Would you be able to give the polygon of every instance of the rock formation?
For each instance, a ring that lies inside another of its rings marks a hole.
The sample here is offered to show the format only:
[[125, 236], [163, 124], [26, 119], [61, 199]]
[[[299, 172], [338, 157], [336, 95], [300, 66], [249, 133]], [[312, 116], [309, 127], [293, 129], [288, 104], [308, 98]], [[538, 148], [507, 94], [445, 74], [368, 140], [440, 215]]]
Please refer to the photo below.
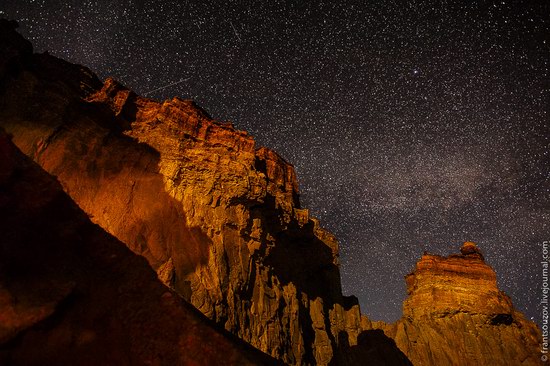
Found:
[[4, 133], [0, 132], [0, 259], [0, 365], [262, 365], [279, 363], [217, 326], [203, 315], [162, 284], [145, 260], [129, 251], [126, 246], [97, 226], [91, 223], [89, 219], [63, 191], [59, 183], [18, 151]]
[[0, 126], [13, 136], [14, 143], [26, 154], [59, 180], [63, 188], [94, 222], [124, 243], [134, 252], [146, 258], [161, 280], [219, 325], [261, 350], [289, 364], [327, 364], [357, 345], [357, 338], [364, 331], [363, 339], [376, 339], [361, 346], [372, 364], [408, 364], [408, 360], [388, 337], [369, 337], [369, 320], [361, 316], [356, 298], [342, 296], [338, 263], [338, 245], [334, 237], [300, 206], [294, 168], [272, 150], [257, 147], [252, 137], [229, 124], [215, 121], [191, 101], [176, 98], [161, 103], [137, 95], [112, 79], [101, 82], [86, 68], [68, 63], [46, 54], [33, 54], [31, 45], [15, 32], [12, 24], [4, 22], [0, 24], [0, 46], [4, 48], [0, 57]]
[[[463, 255], [446, 258], [430, 256], [408, 280], [411, 296], [406, 302], [404, 319], [393, 325], [373, 324], [361, 314], [356, 298], [341, 295], [337, 240], [300, 206], [297, 182], [293, 167], [273, 151], [257, 146], [251, 136], [227, 123], [215, 121], [192, 101], [176, 98], [162, 102], [138, 96], [111, 78], [102, 83], [90, 70], [44, 54], [33, 54], [31, 45], [14, 31], [14, 24], [0, 20], [0, 126], [6, 130], [21, 151], [58, 179], [64, 190], [95, 223], [147, 260], [162, 281], [221, 327], [277, 359], [291, 365], [364, 365], [411, 365], [404, 352], [421, 365], [460, 364], [461, 353], [474, 352], [475, 356], [466, 359], [504, 364], [506, 360], [520, 360], [532, 346], [534, 326], [514, 311], [508, 298], [497, 290], [493, 271], [485, 265], [477, 249], [466, 245]], [[479, 286], [475, 279], [492, 288], [471, 302], [461, 294], [476, 294], [468, 285]], [[450, 264], [429, 280], [430, 261]], [[458, 284], [462, 291], [446, 290], [441, 285], [462, 277], [466, 279]], [[506, 350], [501, 355], [479, 356], [489, 345]], [[472, 331], [473, 336], [463, 336], [455, 329]], [[449, 326], [439, 334], [440, 321]], [[499, 335], [488, 341], [489, 333]]]
[[395, 339], [397, 345], [407, 355], [414, 365], [541, 365], [540, 342], [540, 333], [533, 322], [527, 321], [521, 313], [515, 310], [509, 297], [498, 289], [495, 272], [485, 262], [481, 252], [473, 242], [465, 242], [461, 249], [461, 253], [444, 257], [428, 254], [422, 256], [413, 273], [406, 276], [408, 296], [403, 305], [403, 318], [394, 324], [381, 326], [385, 333]]

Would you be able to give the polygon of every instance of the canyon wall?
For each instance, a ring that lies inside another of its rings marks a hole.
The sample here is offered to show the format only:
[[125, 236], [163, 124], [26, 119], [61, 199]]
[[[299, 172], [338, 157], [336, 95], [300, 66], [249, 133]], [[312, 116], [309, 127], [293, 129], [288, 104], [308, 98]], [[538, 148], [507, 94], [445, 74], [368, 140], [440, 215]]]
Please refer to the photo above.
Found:
[[[191, 101], [176, 98], [162, 102], [140, 97], [110, 78], [103, 83], [89, 70], [45, 54], [33, 54], [31, 45], [14, 32], [12, 24], [3, 22], [1, 41], [4, 48], [0, 62], [0, 123], [21, 150], [59, 180], [63, 188], [88, 215], [92, 221], [123, 242], [134, 252], [146, 258], [161, 280], [215, 322], [255, 347], [288, 364], [330, 364], [354, 347], [360, 334], [369, 339], [369, 320], [361, 316], [356, 298], [343, 296], [341, 292], [337, 240], [300, 206], [296, 178], [293, 167], [273, 151], [256, 146], [252, 137], [229, 124], [215, 121]], [[376, 333], [376, 342], [363, 342], [372, 364], [408, 364], [407, 360], [388, 337]]]
[[276, 365], [280, 363], [220, 328], [160, 282], [156, 274], [144, 259], [134, 254], [122, 243], [89, 221], [88, 217], [63, 191], [59, 183], [23, 154], [14, 146], [4, 132], [0, 133], [0, 365], [210, 365]]

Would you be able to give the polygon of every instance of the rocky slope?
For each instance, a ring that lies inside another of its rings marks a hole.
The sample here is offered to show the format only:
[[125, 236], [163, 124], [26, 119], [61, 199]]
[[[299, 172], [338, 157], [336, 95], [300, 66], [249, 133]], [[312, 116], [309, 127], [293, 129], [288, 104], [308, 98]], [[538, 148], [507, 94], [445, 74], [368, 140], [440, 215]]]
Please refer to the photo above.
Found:
[[[295, 173], [292, 166], [271, 150], [257, 147], [252, 137], [229, 124], [215, 121], [192, 102], [175, 98], [161, 103], [138, 96], [112, 79], [102, 83], [86, 68], [68, 63], [46, 54], [33, 54], [31, 45], [15, 32], [11, 23], [2, 22], [0, 44], [3, 49], [0, 58], [0, 125], [13, 136], [14, 144], [59, 180], [65, 190], [93, 221], [123, 242], [134, 252], [146, 258], [163, 282], [224, 328], [256, 347], [289, 364], [327, 364], [364, 351], [371, 364], [409, 364], [390, 338], [370, 329], [368, 320], [361, 316], [356, 298], [342, 296], [338, 263], [338, 245], [334, 237], [300, 207]], [[357, 348], [357, 339], [362, 332], [361, 347]]]
[[89, 221], [88, 217], [66, 195], [57, 181], [20, 153], [4, 133], [0, 131], [0, 269], [0, 365], [255, 365], [278, 364], [275, 360], [214, 325], [211, 321], [162, 284], [145, 260], [129, 251], [125, 245]]
[[423, 255], [413, 272], [406, 277], [408, 296], [403, 305], [403, 318], [392, 325], [380, 325], [383, 330], [395, 340], [398, 346], [416, 366], [429, 365], [541, 365], [540, 340], [540, 333], [534, 323], [526, 320], [522, 314], [515, 310], [509, 297], [498, 289], [495, 272], [485, 262], [481, 252], [473, 242], [465, 242], [461, 249], [461, 253], [445, 257], [429, 254]]

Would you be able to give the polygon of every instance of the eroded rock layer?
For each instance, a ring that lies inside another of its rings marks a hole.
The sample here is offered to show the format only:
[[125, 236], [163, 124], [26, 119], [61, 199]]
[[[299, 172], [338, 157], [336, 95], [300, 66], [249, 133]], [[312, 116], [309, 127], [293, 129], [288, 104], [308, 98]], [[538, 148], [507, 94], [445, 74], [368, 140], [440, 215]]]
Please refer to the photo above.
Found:
[[279, 363], [222, 329], [162, 284], [145, 260], [128, 250], [125, 245], [90, 221], [88, 217], [63, 191], [58, 182], [17, 150], [5, 133], [0, 130], [0, 284], [0, 365], [274, 365]]
[[498, 289], [495, 272], [485, 261], [481, 252], [473, 242], [465, 242], [461, 249], [461, 253], [445, 257], [429, 254], [423, 255], [413, 272], [406, 277], [408, 296], [403, 305], [403, 318], [394, 324], [381, 326], [385, 333], [395, 339], [397, 345], [416, 366], [427, 365], [541, 365], [540, 343], [541, 339], [540, 333], [534, 323], [525, 319], [521, 313], [515, 310], [509, 297]]
[[65, 190], [93, 221], [123, 242], [134, 252], [146, 258], [161, 280], [221, 326], [261, 350], [289, 364], [365, 363], [378, 364], [409, 364], [391, 340], [378, 331], [371, 331], [368, 319], [361, 316], [356, 298], [341, 295], [337, 242], [299, 203], [296, 177], [292, 166], [270, 149], [257, 147], [252, 137], [229, 124], [215, 121], [191, 101], [176, 98], [162, 102], [140, 97], [110, 78], [103, 83], [87, 69], [44, 54], [33, 54], [31, 46], [14, 31], [11, 24], [4, 22], [0, 24], [0, 46], [4, 48], [0, 57], [0, 125], [13, 136], [14, 144], [59, 180]]

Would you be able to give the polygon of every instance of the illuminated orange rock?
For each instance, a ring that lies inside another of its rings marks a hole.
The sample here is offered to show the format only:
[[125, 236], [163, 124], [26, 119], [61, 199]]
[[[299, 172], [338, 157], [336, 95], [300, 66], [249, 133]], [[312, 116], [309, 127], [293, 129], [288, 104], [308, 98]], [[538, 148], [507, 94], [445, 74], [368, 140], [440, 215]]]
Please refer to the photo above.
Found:
[[403, 305], [403, 318], [392, 325], [382, 326], [387, 335], [395, 339], [397, 345], [415, 365], [542, 365], [540, 349], [540, 332], [533, 322], [526, 320], [522, 314], [515, 310], [509, 297], [498, 289], [495, 272], [485, 262], [481, 252], [473, 242], [465, 242], [461, 249], [461, 254], [456, 254], [445, 257], [429, 254], [423, 255], [413, 272], [406, 276], [408, 296]]
[[160, 282], [145, 260], [129, 251], [125, 245], [93, 223], [89, 219], [63, 191], [59, 183], [17, 150], [4, 133], [0, 132], [0, 260], [0, 365], [252, 365], [276, 365], [276, 361], [218, 327]]
[[271, 150], [257, 146], [251, 136], [227, 123], [215, 121], [193, 102], [176, 98], [162, 102], [140, 97], [112, 79], [102, 82], [86, 68], [46, 55], [38, 55], [10, 40], [22, 38], [8, 25], [0, 22], [0, 42], [9, 50], [0, 54], [6, 71], [0, 77], [0, 126], [10, 133], [19, 148], [58, 180], [69, 195], [95, 223], [124, 243], [134, 252], [146, 258], [161, 280], [216, 323], [257, 348], [288, 364], [326, 364], [340, 362], [363, 364], [365, 354], [372, 365], [408, 365], [408, 361], [391, 340], [379, 332], [370, 330], [368, 320], [361, 316], [356, 297], [343, 297], [340, 284], [337, 240], [300, 206], [296, 177], [292, 165]]

